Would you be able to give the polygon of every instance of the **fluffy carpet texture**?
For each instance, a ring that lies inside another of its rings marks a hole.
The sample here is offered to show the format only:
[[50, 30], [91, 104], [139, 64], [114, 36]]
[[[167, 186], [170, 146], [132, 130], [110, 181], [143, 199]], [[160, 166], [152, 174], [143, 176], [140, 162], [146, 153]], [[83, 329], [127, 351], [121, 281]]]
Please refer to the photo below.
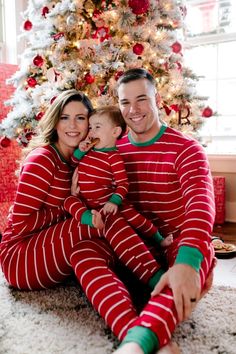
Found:
[[[87, 301], [77, 284], [72, 279], [66, 284], [50, 290], [30, 292], [24, 292], [13, 290], [8, 286], [0, 271], [0, 354], [106, 354], [111, 353], [117, 345], [117, 341]], [[227, 287], [214, 287], [200, 303], [190, 319], [177, 328], [174, 337], [179, 344], [183, 354], [236, 354], [236, 289]]]

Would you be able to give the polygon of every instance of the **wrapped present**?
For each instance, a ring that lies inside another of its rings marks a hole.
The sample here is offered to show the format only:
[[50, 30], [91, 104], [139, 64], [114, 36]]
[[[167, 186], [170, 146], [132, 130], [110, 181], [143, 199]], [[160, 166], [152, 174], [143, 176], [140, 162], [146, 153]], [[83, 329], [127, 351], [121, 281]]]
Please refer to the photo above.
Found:
[[216, 214], [215, 219], [215, 223], [216, 225], [220, 225], [224, 223], [225, 221], [225, 177], [223, 176], [214, 176], [213, 179], [214, 188], [215, 200]]

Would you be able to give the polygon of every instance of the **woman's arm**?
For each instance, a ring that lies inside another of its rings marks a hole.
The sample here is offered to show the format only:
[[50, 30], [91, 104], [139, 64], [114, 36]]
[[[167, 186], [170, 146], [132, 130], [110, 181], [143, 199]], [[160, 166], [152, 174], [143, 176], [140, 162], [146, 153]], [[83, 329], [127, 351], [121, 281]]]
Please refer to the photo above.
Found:
[[51, 186], [52, 181], [57, 167], [52, 157], [45, 149], [40, 149], [41, 154], [36, 154], [36, 151], [28, 157], [23, 166], [21, 171], [12, 216], [12, 225], [14, 234], [20, 234], [24, 235], [29, 233], [38, 232], [38, 231], [48, 227], [53, 224], [62, 220], [66, 217], [66, 213], [59, 199], [58, 201], [58, 205], [51, 205], [47, 204], [47, 199]]

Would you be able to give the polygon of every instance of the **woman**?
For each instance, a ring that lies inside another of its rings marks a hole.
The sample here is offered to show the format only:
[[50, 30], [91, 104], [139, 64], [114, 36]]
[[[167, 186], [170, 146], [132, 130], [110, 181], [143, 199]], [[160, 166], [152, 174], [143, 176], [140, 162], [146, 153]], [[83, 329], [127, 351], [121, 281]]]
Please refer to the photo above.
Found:
[[[15, 202], [10, 213], [8, 226], [3, 235], [0, 252], [2, 270], [9, 284], [19, 289], [38, 289], [51, 287], [65, 279], [72, 271], [70, 259], [73, 247], [80, 239], [81, 234], [78, 229], [78, 223], [70, 217], [63, 207], [63, 203], [66, 197], [70, 195], [72, 174], [73, 170], [69, 162], [74, 150], [82, 140], [86, 137], [88, 129], [88, 115], [93, 109], [91, 101], [83, 94], [73, 89], [61, 93], [52, 104], [38, 125], [38, 135], [32, 139], [26, 151], [27, 155], [22, 164]], [[94, 228], [95, 238], [100, 233]]]

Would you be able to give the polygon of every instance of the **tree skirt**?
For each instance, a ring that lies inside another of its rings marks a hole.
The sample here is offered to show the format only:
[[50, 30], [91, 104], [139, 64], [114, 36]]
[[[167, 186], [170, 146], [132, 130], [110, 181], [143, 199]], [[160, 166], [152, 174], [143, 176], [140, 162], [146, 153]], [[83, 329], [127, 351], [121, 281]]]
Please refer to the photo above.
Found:
[[[0, 354], [104, 354], [111, 353], [118, 343], [97, 313], [90, 306], [78, 285], [72, 279], [65, 284], [54, 289], [30, 292], [14, 290], [8, 286], [0, 271]], [[191, 318], [176, 329], [175, 338], [179, 344], [183, 354], [210, 354], [215, 353], [236, 354], [236, 289], [228, 287], [214, 287], [198, 305]]]

